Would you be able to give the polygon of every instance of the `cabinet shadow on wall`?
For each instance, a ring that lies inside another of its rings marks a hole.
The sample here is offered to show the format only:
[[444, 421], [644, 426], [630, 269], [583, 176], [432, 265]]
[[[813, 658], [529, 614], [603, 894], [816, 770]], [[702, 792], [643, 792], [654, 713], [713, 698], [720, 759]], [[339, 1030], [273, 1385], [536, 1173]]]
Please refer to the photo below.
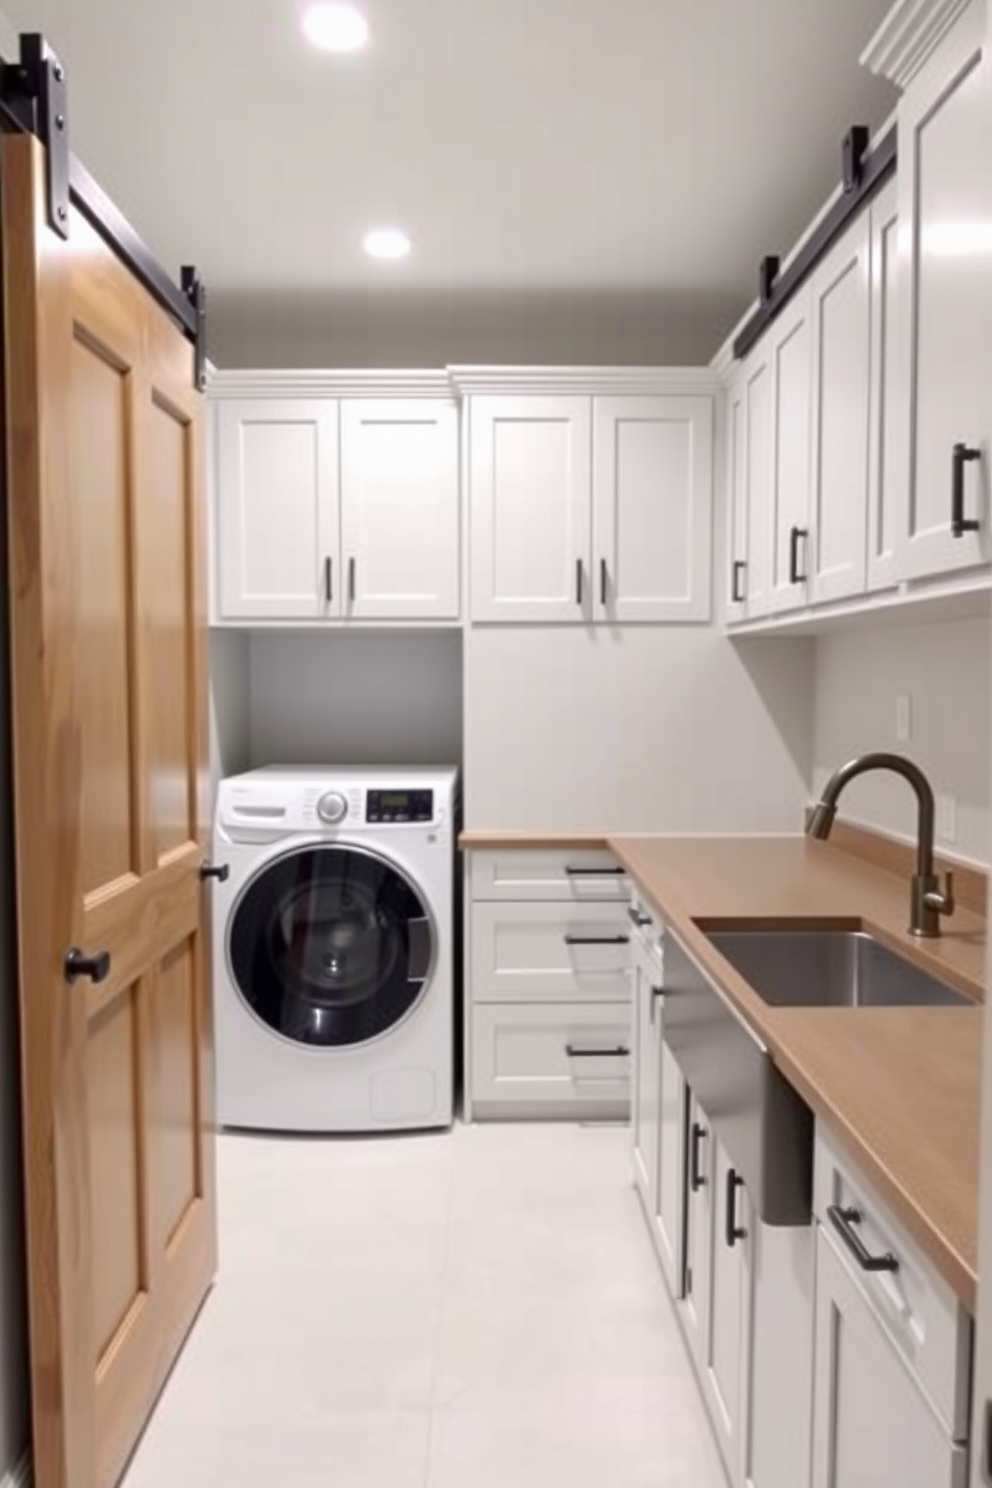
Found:
[[814, 717], [815, 643], [812, 638], [754, 636], [731, 638], [730, 643], [738, 660], [748, 675], [756, 695], [772, 723], [797, 771], [812, 786], [814, 759]]

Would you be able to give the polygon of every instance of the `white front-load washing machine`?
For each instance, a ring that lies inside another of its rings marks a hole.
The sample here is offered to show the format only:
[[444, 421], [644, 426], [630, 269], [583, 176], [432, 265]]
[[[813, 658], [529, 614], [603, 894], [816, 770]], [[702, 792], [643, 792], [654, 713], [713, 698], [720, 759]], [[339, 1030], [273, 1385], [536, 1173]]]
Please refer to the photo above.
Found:
[[457, 772], [453, 769], [352, 769], [273, 766], [226, 779], [220, 784], [214, 830], [214, 863], [230, 865], [229, 877], [217, 886], [213, 927], [218, 1119], [224, 1126], [305, 1132], [364, 1131], [447, 1126], [453, 1118], [454, 858], [456, 844]]

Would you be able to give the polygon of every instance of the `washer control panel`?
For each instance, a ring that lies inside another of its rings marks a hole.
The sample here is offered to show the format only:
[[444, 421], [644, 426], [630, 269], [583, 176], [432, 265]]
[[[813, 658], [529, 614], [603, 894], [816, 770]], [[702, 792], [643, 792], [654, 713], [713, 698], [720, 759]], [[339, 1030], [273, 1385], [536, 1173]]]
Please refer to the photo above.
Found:
[[366, 804], [366, 820], [370, 823], [396, 823], [431, 822], [434, 817], [434, 792], [429, 789], [377, 789], [367, 791]]

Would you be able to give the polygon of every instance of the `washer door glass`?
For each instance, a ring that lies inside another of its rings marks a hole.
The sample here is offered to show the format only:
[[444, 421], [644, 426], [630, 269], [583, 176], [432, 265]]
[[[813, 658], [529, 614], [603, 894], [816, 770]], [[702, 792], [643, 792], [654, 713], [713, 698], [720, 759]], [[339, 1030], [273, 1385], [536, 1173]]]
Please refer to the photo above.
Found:
[[434, 936], [426, 908], [416, 891], [393, 865], [374, 854], [352, 848], [322, 846], [300, 850], [270, 863], [247, 885], [229, 927], [229, 951], [234, 980], [244, 1001], [261, 1021], [283, 1037], [305, 1045], [330, 1047], [356, 1045], [375, 1038], [400, 1022], [420, 998], [433, 962]]

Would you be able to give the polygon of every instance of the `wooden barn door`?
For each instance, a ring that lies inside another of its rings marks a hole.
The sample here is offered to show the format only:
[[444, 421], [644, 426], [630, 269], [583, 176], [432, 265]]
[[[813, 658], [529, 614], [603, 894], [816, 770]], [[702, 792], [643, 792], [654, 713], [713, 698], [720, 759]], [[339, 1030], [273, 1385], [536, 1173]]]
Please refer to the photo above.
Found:
[[206, 691], [200, 472], [200, 398], [193, 388], [193, 348], [75, 210], [67, 243], [46, 226], [43, 149], [27, 137], [4, 137], [0, 154], [6, 351], [5, 386], [13, 738], [35, 1488], [109, 1488], [119, 1477], [216, 1271], [211, 1015], [204, 892], [198, 874], [207, 846]]

